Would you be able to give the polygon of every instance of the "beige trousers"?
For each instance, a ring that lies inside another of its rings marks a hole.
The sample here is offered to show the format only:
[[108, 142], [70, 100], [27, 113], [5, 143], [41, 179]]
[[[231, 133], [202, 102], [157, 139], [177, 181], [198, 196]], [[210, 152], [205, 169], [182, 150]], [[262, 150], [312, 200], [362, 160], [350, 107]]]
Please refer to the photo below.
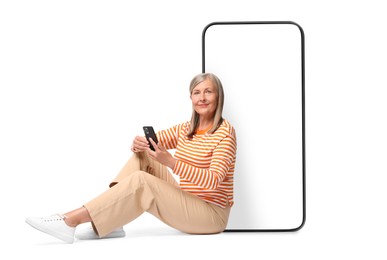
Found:
[[121, 227], [135, 219], [144, 212], [148, 212], [158, 218], [169, 226], [186, 233], [195, 234], [210, 234], [222, 232], [226, 227], [230, 211], [230, 207], [222, 208], [202, 200], [196, 196], [180, 189], [176, 181], [166, 167], [148, 157], [146, 153], [135, 153], [129, 160], [117, 176], [109, 186], [109, 189], [84, 205], [91, 217], [93, 226], [100, 237], [104, 237], [115, 229]]

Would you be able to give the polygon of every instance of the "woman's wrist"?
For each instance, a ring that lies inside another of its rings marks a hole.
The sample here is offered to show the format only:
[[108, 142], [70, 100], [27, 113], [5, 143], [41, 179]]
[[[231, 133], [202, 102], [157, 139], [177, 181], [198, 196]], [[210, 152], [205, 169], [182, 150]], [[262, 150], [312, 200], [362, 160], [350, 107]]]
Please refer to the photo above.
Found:
[[167, 166], [171, 169], [173, 170], [175, 167], [175, 165], [177, 161], [178, 160], [173, 157], [171, 157], [171, 159], [169, 161]]

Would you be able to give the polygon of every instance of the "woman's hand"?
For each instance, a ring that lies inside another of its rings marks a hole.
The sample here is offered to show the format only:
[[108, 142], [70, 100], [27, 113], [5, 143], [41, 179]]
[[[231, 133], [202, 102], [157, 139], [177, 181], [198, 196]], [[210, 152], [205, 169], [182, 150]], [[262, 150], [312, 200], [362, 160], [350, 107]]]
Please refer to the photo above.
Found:
[[174, 169], [174, 168], [176, 162], [176, 160], [160, 143], [156, 144], [150, 137], [149, 139], [150, 143], [151, 143], [155, 150], [156, 151], [152, 151], [149, 147], [147, 150], [148, 154], [151, 158], [168, 167], [172, 169]]
[[150, 149], [149, 147], [149, 143], [148, 142], [144, 136], [136, 136], [134, 140], [133, 141], [131, 148], [131, 151], [137, 153], [137, 152], [141, 152], [146, 151]]

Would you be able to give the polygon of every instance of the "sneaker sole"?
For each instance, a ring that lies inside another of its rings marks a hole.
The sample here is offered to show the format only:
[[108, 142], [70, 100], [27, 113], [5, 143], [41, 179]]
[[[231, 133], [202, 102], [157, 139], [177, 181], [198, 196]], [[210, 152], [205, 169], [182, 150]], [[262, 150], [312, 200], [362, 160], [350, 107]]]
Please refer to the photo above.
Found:
[[88, 240], [103, 239], [116, 238], [125, 237], [126, 235], [125, 231], [124, 230], [120, 230], [118, 231], [114, 231], [105, 236], [100, 238], [96, 234], [92, 235], [83, 235], [79, 234], [78, 236], [76, 233], [75, 238], [76, 238], [80, 240]]

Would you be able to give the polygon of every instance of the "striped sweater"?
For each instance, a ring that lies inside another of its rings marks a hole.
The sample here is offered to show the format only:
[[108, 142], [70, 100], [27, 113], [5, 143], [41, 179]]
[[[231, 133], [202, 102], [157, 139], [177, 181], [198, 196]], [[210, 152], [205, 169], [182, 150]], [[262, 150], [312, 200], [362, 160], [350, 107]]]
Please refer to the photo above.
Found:
[[157, 133], [157, 137], [160, 143], [167, 149], [176, 149], [174, 156], [177, 161], [172, 172], [180, 177], [180, 185], [181, 189], [197, 196], [207, 202], [212, 203], [223, 208], [228, 205], [233, 206], [233, 175], [235, 166], [237, 145], [236, 142], [236, 134], [232, 125], [225, 119], [214, 134], [194, 135], [191, 140], [186, 137], [190, 126], [190, 122], [183, 123]]

